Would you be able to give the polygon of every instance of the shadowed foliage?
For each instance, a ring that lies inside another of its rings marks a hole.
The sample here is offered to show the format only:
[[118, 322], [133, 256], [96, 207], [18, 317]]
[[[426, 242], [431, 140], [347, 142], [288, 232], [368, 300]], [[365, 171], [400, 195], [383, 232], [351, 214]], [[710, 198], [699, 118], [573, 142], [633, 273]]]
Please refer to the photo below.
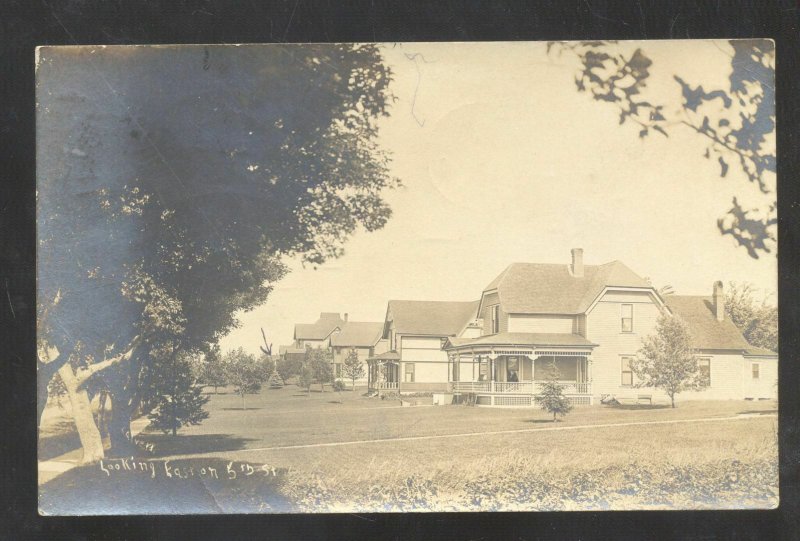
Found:
[[[735, 166], [764, 194], [774, 194], [774, 175], [776, 171], [775, 136], [775, 44], [769, 40], [729, 40], [731, 47], [729, 85], [725, 88], [705, 88], [674, 74], [673, 80], [679, 85], [682, 102], [675, 112], [665, 104], [653, 103], [644, 97], [653, 63], [643, 48], [638, 48], [630, 55], [623, 54], [615, 41], [549, 42], [546, 50], [573, 53], [580, 62], [580, 68], [575, 78], [576, 90], [590, 95], [595, 100], [613, 105], [619, 112], [619, 125], [631, 122], [638, 126], [640, 139], [655, 132], [667, 138], [671, 130], [681, 127], [689, 129], [698, 135], [705, 146], [704, 157], [719, 162], [721, 178], [728, 176], [731, 166]], [[754, 258], [772, 251], [776, 242], [776, 201], [763, 208], [744, 208], [734, 196], [731, 209], [716, 223], [721, 234], [730, 236]]]

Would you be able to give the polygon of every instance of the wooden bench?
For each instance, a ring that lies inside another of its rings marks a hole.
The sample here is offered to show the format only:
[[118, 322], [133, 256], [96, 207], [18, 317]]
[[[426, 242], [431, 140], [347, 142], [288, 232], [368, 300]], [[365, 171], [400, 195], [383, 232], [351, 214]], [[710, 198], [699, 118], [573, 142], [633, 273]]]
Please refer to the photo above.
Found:
[[652, 394], [638, 394], [637, 397], [637, 403], [639, 403], [644, 400], [648, 401], [649, 404], [652, 405]]

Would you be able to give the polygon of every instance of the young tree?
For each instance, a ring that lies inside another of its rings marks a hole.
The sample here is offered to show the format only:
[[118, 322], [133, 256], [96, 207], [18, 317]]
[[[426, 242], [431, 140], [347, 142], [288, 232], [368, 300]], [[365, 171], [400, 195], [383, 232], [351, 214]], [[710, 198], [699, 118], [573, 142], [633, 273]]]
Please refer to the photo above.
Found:
[[259, 392], [263, 383], [267, 377], [262, 367], [253, 355], [247, 354], [241, 347], [237, 349], [229, 351], [225, 357], [225, 364], [228, 383], [234, 385], [234, 391], [239, 394], [242, 400], [242, 409], [246, 408], [245, 398], [246, 394], [254, 394]]
[[650, 387], [663, 390], [670, 398], [672, 407], [675, 408], [675, 396], [684, 391], [702, 389], [705, 382], [699, 369], [688, 325], [683, 319], [676, 315], [663, 314], [658, 318], [655, 333], [644, 338], [642, 347], [636, 356], [630, 360], [630, 367], [637, 380], [635, 387]]
[[314, 376], [313, 372], [311, 368], [307, 363], [303, 363], [297, 375], [297, 385], [301, 388], [305, 389], [308, 395], [310, 392], [311, 386], [314, 381]]
[[295, 376], [299, 375], [303, 365], [304, 361], [303, 359], [296, 355], [287, 355], [278, 360], [276, 364], [276, 369], [280, 376], [284, 382]]
[[548, 377], [541, 385], [540, 392], [534, 396], [535, 402], [544, 410], [553, 414], [553, 422], [557, 422], [557, 415], [563, 416], [570, 412], [573, 408], [571, 401], [563, 393], [563, 385], [559, 383], [560, 374], [554, 357], [551, 362], [548, 368]]
[[362, 362], [359, 358], [356, 350], [351, 350], [344, 362], [342, 368], [343, 375], [347, 378], [351, 379], [352, 383], [352, 390], [355, 391], [355, 380], [367, 376]]
[[328, 349], [320, 348], [309, 348], [306, 353], [306, 365], [310, 368], [313, 381], [320, 384], [322, 390], [324, 393], [324, 385], [333, 381], [332, 357], [331, 353]]
[[753, 346], [778, 352], [778, 312], [777, 307], [768, 305], [765, 298], [759, 304], [753, 297], [753, 286], [748, 283], [739, 284], [735, 282], [730, 282], [725, 297], [725, 310], [726, 314], [742, 333], [746, 340]]
[[200, 362], [199, 381], [214, 388], [214, 394], [217, 394], [219, 386], [223, 386], [227, 384], [226, 375], [226, 371], [222, 356], [218, 345], [216, 345], [205, 354], [204, 359]]
[[183, 426], [199, 424], [210, 415], [203, 407], [211, 397], [203, 396], [201, 387], [196, 382], [192, 375], [190, 362], [186, 354], [172, 352], [164, 361], [155, 391], [158, 396], [153, 410], [148, 416], [151, 426], [165, 433], [171, 432], [173, 436], [177, 435], [177, 430]]

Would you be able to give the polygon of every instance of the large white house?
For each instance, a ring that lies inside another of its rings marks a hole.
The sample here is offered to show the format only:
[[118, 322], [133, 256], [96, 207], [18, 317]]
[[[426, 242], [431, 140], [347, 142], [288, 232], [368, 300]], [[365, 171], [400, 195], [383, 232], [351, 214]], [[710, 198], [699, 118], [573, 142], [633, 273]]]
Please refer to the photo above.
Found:
[[556, 362], [568, 395], [576, 403], [589, 404], [604, 398], [663, 401], [667, 397], [658, 390], [638, 388], [628, 363], [641, 347], [643, 337], [653, 333], [660, 313], [677, 314], [689, 323], [701, 371], [706, 372], [708, 384], [702, 391], [681, 393], [677, 399], [768, 399], [777, 397], [777, 353], [752, 347], [730, 320], [725, 318], [723, 283], [714, 283], [712, 296], [661, 295], [646, 281], [618, 260], [600, 265], [584, 265], [582, 249], [573, 249], [571, 264], [512, 263], [481, 292], [478, 302], [389, 301], [382, 337], [388, 342], [388, 351], [370, 358], [369, 384], [374, 389], [404, 392], [446, 390], [461, 394], [472, 393], [480, 405], [532, 405], [532, 397], [551, 363]]

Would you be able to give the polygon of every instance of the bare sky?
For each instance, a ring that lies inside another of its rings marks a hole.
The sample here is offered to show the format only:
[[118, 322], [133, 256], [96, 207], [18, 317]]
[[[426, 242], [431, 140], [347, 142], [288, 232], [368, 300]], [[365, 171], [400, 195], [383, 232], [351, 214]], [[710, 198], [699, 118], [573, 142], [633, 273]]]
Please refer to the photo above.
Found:
[[[384, 54], [394, 73], [393, 91], [398, 99], [382, 127], [380, 141], [393, 155], [393, 171], [405, 186], [386, 195], [395, 214], [384, 229], [374, 233], [359, 233], [346, 245], [346, 255], [315, 270], [291, 261], [292, 272], [278, 284], [266, 304], [241, 316], [242, 326], [222, 341], [223, 350], [240, 346], [257, 353], [263, 326], [274, 346], [291, 343], [294, 322], [314, 322], [321, 311], [347, 312], [354, 321], [383, 321], [388, 299], [471, 300], [512, 261], [568, 263], [571, 247], [583, 247], [587, 265], [620, 260], [658, 287], [669, 283], [679, 294], [710, 294], [713, 281], [750, 281], [776, 303], [777, 259], [769, 255], [756, 260], [718, 231], [715, 220], [727, 211], [735, 194], [747, 206], [764, 201], [757, 190], [735, 166], [725, 179], [719, 177], [719, 163], [704, 158], [705, 140], [678, 125], [667, 138], [656, 134], [641, 141], [635, 125], [621, 125], [615, 108], [576, 91], [574, 80], [578, 62], [568, 55], [546, 54], [544, 43], [388, 44]], [[647, 97], [678, 109], [681, 90], [672, 75], [707, 88], [726, 88], [732, 50], [726, 41], [652, 41], [620, 44], [627, 53], [640, 46], [653, 61]]]

